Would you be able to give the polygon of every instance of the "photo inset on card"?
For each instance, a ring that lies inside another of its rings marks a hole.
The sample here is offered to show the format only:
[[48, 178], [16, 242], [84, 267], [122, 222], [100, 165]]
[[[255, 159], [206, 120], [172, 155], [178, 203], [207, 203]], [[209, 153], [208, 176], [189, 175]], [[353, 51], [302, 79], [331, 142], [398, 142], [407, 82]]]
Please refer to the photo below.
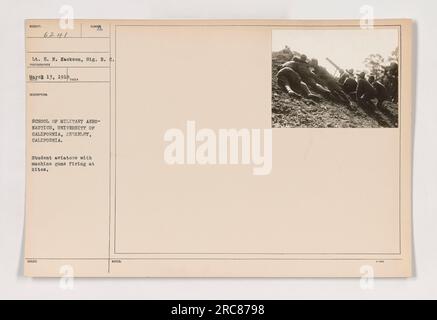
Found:
[[369, 29], [348, 29], [344, 27], [340, 29], [284, 29], [272, 31], [272, 128], [398, 128], [399, 99], [398, 99], [400, 55], [399, 44], [400, 30], [396, 27], [380, 27]]

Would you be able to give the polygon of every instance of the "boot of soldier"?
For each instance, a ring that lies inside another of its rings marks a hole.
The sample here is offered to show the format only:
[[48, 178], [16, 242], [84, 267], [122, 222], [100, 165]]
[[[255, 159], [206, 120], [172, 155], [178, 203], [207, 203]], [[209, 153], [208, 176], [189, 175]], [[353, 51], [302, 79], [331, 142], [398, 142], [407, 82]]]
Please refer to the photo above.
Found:
[[303, 98], [301, 95], [294, 92], [293, 91], [289, 91], [288, 94], [290, 98], [295, 99], [299, 99], [299, 100]]
[[322, 96], [311, 93], [308, 96], [308, 98], [314, 101], [319, 102], [323, 99]]

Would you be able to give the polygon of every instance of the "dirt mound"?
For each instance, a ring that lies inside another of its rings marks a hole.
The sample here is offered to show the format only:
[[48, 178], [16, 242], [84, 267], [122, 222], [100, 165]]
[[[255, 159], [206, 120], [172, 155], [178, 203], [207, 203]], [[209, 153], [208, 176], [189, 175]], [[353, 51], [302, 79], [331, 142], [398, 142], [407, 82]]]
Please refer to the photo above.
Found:
[[350, 108], [338, 103], [324, 99], [319, 102], [307, 99], [298, 99], [290, 97], [280, 89], [277, 83], [276, 75], [282, 64], [288, 61], [292, 58], [293, 52], [273, 52], [272, 63], [272, 128], [291, 127], [314, 128], [367, 128], [390, 127], [397, 127], [398, 123], [398, 105], [390, 102], [384, 102], [384, 105], [380, 108], [370, 110], [359, 107], [355, 104]]

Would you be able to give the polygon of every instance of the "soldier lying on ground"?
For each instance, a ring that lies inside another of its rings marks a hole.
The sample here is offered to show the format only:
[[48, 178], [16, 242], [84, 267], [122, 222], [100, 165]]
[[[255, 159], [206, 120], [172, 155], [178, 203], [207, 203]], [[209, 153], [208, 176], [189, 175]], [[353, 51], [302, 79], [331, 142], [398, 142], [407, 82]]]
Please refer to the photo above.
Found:
[[382, 107], [384, 101], [388, 100], [388, 95], [386, 87], [379, 81], [376, 80], [374, 76], [369, 76], [369, 80], [368, 78], [369, 83], [373, 86], [376, 91], [376, 98], [378, 99], [378, 103], [377, 105], [379, 108]]
[[349, 96], [351, 100], [356, 101], [356, 97], [357, 83], [354, 76], [354, 71], [353, 69], [346, 70], [346, 72], [343, 72], [339, 80], [339, 83], [342, 87], [344, 92]]
[[302, 80], [299, 74], [289, 67], [285, 67], [280, 70], [277, 75], [278, 84], [284, 92], [285, 91], [290, 97], [301, 98], [303, 97], [319, 101], [321, 97], [315, 96], [317, 95], [312, 94], [307, 86]]
[[357, 96], [357, 101], [359, 106], [363, 107], [367, 107], [371, 109], [375, 109], [375, 106], [371, 100], [376, 98], [377, 96], [377, 92], [375, 88], [366, 80], [364, 71], [358, 75]]
[[323, 95], [324, 97], [331, 98], [331, 92], [327, 89], [322, 86], [322, 82], [320, 81], [315, 73], [310, 70], [310, 65], [303, 59], [306, 59], [306, 56], [301, 56], [300, 58], [296, 58], [291, 61], [287, 62], [282, 65], [282, 68], [286, 67], [290, 68], [300, 75], [302, 80], [310, 89], [316, 93]]
[[292, 60], [296, 62], [300, 62], [307, 63], [307, 59], [308, 59], [306, 55], [304, 54], [300, 56], [294, 56]]
[[348, 106], [352, 105], [351, 104], [350, 100], [339, 84], [333, 76], [323, 67], [319, 65], [317, 59], [312, 59], [309, 64], [314, 70], [314, 72], [318, 78], [330, 91], [337, 99]]
[[383, 84], [386, 88], [388, 92], [389, 97], [392, 102], [397, 103], [398, 101], [398, 71], [399, 67], [397, 63], [396, 62], [392, 62], [389, 66], [385, 67], [384, 70]]
[[343, 84], [347, 79], [352, 77], [353, 78], [354, 69], [347, 69], [345, 72], [342, 68], [341, 70], [340, 77], [338, 80], [338, 83], [339, 81], [340, 85], [344, 85]]

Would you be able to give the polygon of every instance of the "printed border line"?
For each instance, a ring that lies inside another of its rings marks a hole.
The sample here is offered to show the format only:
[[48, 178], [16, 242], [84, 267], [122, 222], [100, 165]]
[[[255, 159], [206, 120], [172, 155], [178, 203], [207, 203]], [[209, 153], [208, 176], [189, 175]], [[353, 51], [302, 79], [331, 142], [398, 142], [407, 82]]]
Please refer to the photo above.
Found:
[[[109, 217], [108, 226], [109, 230], [108, 251], [108, 273], [111, 273], [111, 232], [112, 226], [111, 219], [112, 217], [111, 212], [112, 208], [111, 204], [112, 200], [111, 193], [112, 185], [112, 63], [111, 59], [112, 55], [112, 45], [111, 38], [112, 24], [109, 24], [109, 183], [108, 190], [109, 194], [108, 205], [108, 213]], [[82, 32], [82, 23], [81, 25], [81, 34]]]
[[107, 39], [110, 37], [88, 37], [76, 36], [58, 37], [53, 37], [35, 36], [27, 36], [26, 39], [48, 39], [46, 40], [54, 39], [52, 40], [61, 39], [98, 39]]
[[[117, 125], [117, 79], [116, 75], [117, 65], [117, 27], [257, 27], [280, 28], [297, 28], [301, 27], [318, 28], [336, 28], [340, 27], [351, 28], [360, 28], [360, 25], [231, 25], [186, 25], [184, 24], [178, 25], [119, 25], [115, 24], [115, 103], [114, 105], [115, 109], [115, 175], [114, 195], [115, 199], [114, 218], [114, 254], [119, 255], [150, 255], [154, 254], [185, 255], [204, 255], [227, 254], [231, 255], [235, 254], [242, 255], [303, 255], [402, 255], [402, 228], [401, 221], [402, 217], [401, 202], [401, 177], [402, 169], [401, 165], [402, 145], [402, 125], [400, 108], [401, 104], [401, 99], [402, 59], [403, 52], [402, 41], [402, 25], [377, 25], [376, 28], [393, 27], [398, 27], [399, 47], [399, 71], [401, 75], [399, 82], [398, 93], [399, 97], [398, 108], [399, 147], [399, 239], [399, 252], [393, 253], [125, 253], [117, 252], [116, 247], [117, 225], [117, 186], [116, 182], [117, 178]], [[146, 258], [150, 260], [161, 260], [161, 258]], [[208, 258], [196, 258], [194, 259], [204, 260]], [[225, 258], [218, 258], [219, 261]], [[171, 259], [178, 259], [176, 258], [168, 258]], [[255, 257], [255, 260], [260, 259]]]
[[[191, 258], [184, 257], [180, 258], [118, 258], [115, 260], [122, 261], [130, 261], [153, 260], [211, 260], [226, 260], [235, 261], [258, 260], [262, 260], [295, 261], [375, 261], [375, 259], [359, 258], [351, 258], [347, 259], [343, 258], [311, 258], [307, 259], [295, 258]], [[28, 263], [33, 260], [52, 261], [107, 261], [107, 258], [24, 258]], [[388, 259], [384, 259], [384, 261], [402, 261], [402, 258], [390, 258]]]

